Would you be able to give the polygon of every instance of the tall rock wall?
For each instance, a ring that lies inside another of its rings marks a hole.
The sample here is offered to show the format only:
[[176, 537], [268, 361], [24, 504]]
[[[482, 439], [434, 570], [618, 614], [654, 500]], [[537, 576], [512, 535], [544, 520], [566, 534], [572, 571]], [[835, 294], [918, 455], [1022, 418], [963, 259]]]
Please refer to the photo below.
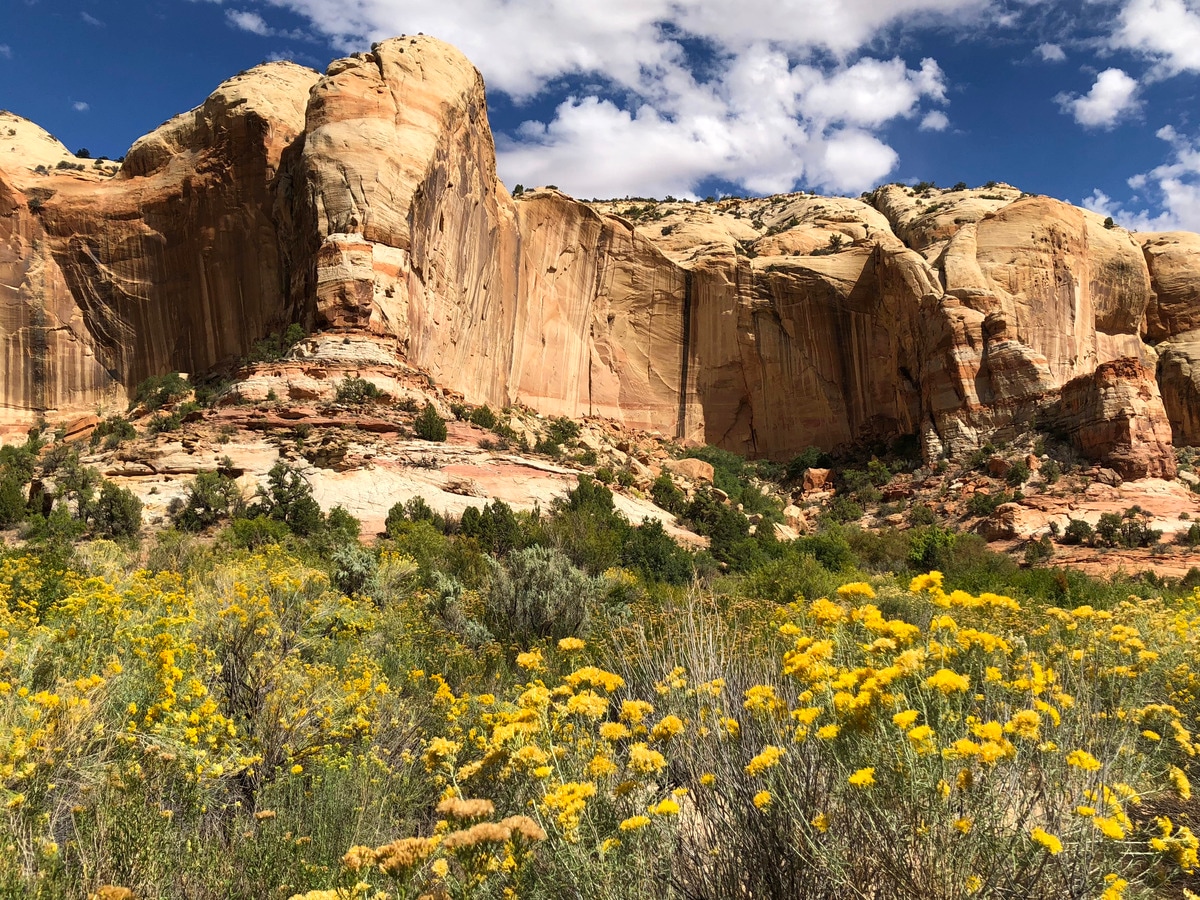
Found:
[[[0, 286], [0, 403], [8, 420], [69, 413], [118, 398], [149, 373], [204, 370], [243, 355], [255, 340], [294, 321], [319, 330], [374, 335], [397, 342], [408, 362], [474, 402], [529, 404], [548, 414], [594, 415], [751, 455], [787, 458], [801, 449], [919, 433], [928, 455], [966, 453], [999, 431], [1028, 428], [1049, 411], [1071, 407], [1075, 433], [1088, 435], [1087, 415], [1107, 415], [1116, 397], [1139, 396], [1128, 433], [1132, 454], [1170, 455], [1162, 399], [1143, 390], [1145, 368], [1169, 356], [1142, 341], [1170, 341], [1200, 324], [1191, 236], [1162, 236], [1144, 246], [1087, 211], [1001, 185], [968, 191], [923, 191], [891, 185], [862, 200], [795, 195], [708, 203], [580, 203], [548, 188], [513, 199], [498, 180], [482, 79], [461, 53], [431, 38], [403, 36], [332, 64], [324, 75], [283, 62], [261, 66], [224, 83], [206, 102], [136, 142], [116, 175], [104, 164], [80, 172], [62, 146], [29, 123], [15, 119], [13, 147], [0, 138]], [[1178, 385], [1162, 391], [1168, 412], [1193, 388], [1183, 365], [1158, 364]], [[1171, 414], [1177, 438], [1193, 439], [1189, 414]], [[1079, 387], [1116, 359], [1134, 362], [1105, 369], [1091, 394]]]

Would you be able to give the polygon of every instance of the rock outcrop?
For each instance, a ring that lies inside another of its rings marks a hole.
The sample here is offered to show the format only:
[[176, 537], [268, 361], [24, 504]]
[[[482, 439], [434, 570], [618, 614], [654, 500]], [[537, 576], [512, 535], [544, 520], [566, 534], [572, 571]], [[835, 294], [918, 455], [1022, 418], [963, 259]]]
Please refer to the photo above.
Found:
[[1155, 295], [1147, 311], [1146, 334], [1148, 340], [1155, 342], [1158, 355], [1157, 378], [1176, 444], [1200, 445], [1200, 235], [1183, 232], [1144, 235], [1143, 247]]
[[1088, 457], [1115, 471], [1127, 480], [1150, 477], [1173, 479], [1178, 471], [1172, 447], [1171, 427], [1164, 413], [1153, 371], [1134, 359], [1122, 359], [1102, 364], [1092, 373], [1078, 377], [1063, 387], [1055, 414], [1056, 426], [1068, 434]]
[[[237, 360], [258, 339], [293, 322], [358, 341], [375, 339], [438, 384], [475, 402], [528, 404], [547, 414], [608, 417], [627, 426], [785, 460], [801, 449], [920, 434], [927, 455], [967, 453], [998, 432], [1032, 427], [1051, 411], [1066, 416], [1084, 451], [1121, 462], [1125, 472], [1165, 472], [1172, 452], [1162, 401], [1144, 378], [1156, 355], [1142, 340], [1164, 341], [1200, 324], [1193, 257], [1200, 238], [1165, 234], [1143, 246], [1087, 211], [1005, 186], [945, 191], [888, 186], [859, 201], [798, 194], [752, 200], [580, 203], [550, 188], [511, 197], [497, 178], [482, 78], [460, 52], [429, 37], [402, 37], [331, 64], [324, 75], [287, 63], [264, 64], [225, 83], [206, 102], [135, 143], [116, 175], [108, 165], [78, 168], [63, 146], [18, 118], [6, 146], [0, 119], [0, 285], [0, 403], [8, 421], [71, 416], [114, 402], [150, 373], [205, 370]], [[1192, 376], [1176, 365], [1166, 404], [1178, 436], [1192, 437], [1189, 413], [1177, 411]], [[1129, 413], [1114, 430], [1098, 420], [1118, 407]]]

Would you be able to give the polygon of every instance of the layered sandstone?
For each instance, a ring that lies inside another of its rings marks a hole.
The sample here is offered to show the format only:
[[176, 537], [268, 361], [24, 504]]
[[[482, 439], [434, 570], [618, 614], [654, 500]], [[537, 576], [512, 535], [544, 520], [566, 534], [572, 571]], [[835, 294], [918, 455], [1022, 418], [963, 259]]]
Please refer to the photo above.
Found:
[[1155, 342], [1158, 355], [1157, 378], [1176, 443], [1194, 445], [1200, 444], [1200, 236], [1186, 231], [1143, 235], [1143, 248], [1155, 294], [1147, 311], [1146, 338]]
[[[10, 289], [0, 295], [5, 382], [2, 401], [14, 419], [87, 410], [108, 402], [122, 403], [127, 390], [148, 375], [171, 371], [202, 371], [245, 354], [254, 341], [293, 319], [287, 288], [291, 273], [280, 257], [279, 222], [274, 212], [280, 156], [303, 130], [307, 91], [318, 78], [316, 72], [288, 63], [272, 63], [227, 81], [201, 106], [170, 121], [133, 145], [116, 177], [102, 180], [87, 172], [19, 166], [6, 159], [0, 179], [0, 246], [0, 282]], [[51, 147], [38, 156], [42, 168], [55, 157]]]
[[1085, 454], [1129, 480], [1147, 477], [1173, 479], [1177, 472], [1172, 446], [1170, 423], [1166, 419], [1152, 371], [1135, 359], [1122, 359], [1102, 364], [1092, 373], [1076, 378], [1064, 386], [1056, 413], [1056, 425], [1072, 436]]
[[[1166, 236], [1146, 248], [1086, 211], [1003, 185], [953, 192], [888, 186], [861, 200], [795, 194], [755, 200], [580, 203], [550, 188], [512, 198], [498, 180], [482, 78], [461, 53], [429, 37], [402, 37], [332, 64], [324, 75], [286, 63], [262, 65], [225, 83], [203, 104], [136, 142], [117, 175], [57, 168], [67, 150], [23, 123], [6, 149], [0, 120], [0, 285], [0, 345], [7, 419], [87, 411], [156, 372], [201, 371], [235, 360], [257, 339], [292, 322], [350, 338], [371, 337], [394, 348], [402, 363], [473, 402], [526, 403], [549, 415], [598, 416], [677, 438], [715, 443], [744, 454], [788, 458], [800, 450], [920, 433], [927, 455], [967, 453], [1000, 431], [1032, 428], [1048, 411], [1065, 409], [1082, 447], [1133, 472], [1165, 472], [1171, 449], [1162, 400], [1143, 383], [1155, 354], [1141, 339], [1162, 340], [1198, 318], [1191, 274], [1194, 236]], [[1128, 410], [1116, 432], [1096, 435], [1087, 420]], [[1165, 408], [1177, 411], [1191, 375], [1177, 374]], [[1171, 412], [1177, 435], [1190, 433], [1186, 413]]]

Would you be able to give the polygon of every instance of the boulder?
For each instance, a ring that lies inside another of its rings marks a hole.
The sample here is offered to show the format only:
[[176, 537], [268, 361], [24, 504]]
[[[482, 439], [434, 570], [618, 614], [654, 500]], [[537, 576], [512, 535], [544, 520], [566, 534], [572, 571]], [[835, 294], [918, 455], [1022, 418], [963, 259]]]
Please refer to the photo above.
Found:
[[684, 459], [664, 461], [663, 466], [672, 473], [689, 479], [695, 482], [706, 482], [711, 484], [715, 473], [712, 465], [700, 459], [686, 458]]
[[828, 489], [832, 483], [831, 477], [832, 473], [832, 469], [822, 468], [810, 468], [805, 470], [802, 480], [802, 488], [804, 493], [809, 493]]

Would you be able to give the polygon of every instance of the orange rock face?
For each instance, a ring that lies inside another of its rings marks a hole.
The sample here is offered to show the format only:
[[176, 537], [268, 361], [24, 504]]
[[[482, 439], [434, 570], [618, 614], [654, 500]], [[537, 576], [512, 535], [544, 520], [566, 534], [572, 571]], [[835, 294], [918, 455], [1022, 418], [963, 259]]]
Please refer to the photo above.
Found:
[[1153, 372], [1135, 359], [1122, 359], [1102, 364], [1092, 373], [1073, 380], [1063, 387], [1057, 414], [1057, 425], [1071, 435], [1087, 456], [1114, 470], [1128, 481], [1148, 477], [1173, 479], [1177, 473], [1175, 456], [1172, 450], [1171, 427], [1165, 416]]
[[[173, 370], [198, 372], [242, 356], [254, 341], [289, 324], [392, 343], [404, 362], [472, 402], [525, 403], [551, 415], [596, 416], [749, 455], [788, 459], [804, 448], [919, 433], [926, 455], [972, 451], [998, 431], [1030, 427], [1046, 410], [1069, 407], [1081, 444], [1107, 459], [1124, 438], [1093, 434], [1086, 416], [1110, 414], [1115, 396], [1140, 398], [1127, 421], [1133, 456], [1172, 453], [1159, 393], [1141, 396], [1154, 353], [1141, 341], [1200, 318], [1189, 290], [1190, 245], [1154, 253], [1086, 211], [1008, 187], [917, 194], [893, 185], [861, 200], [796, 195], [701, 204], [580, 203], [548, 188], [513, 199], [498, 180], [482, 78], [460, 52], [431, 38], [404, 36], [332, 64], [324, 75], [285, 62], [260, 66], [223, 84], [202, 106], [167, 123], [134, 145], [115, 177], [106, 166], [78, 171], [62, 147], [30, 123], [16, 122], [13, 152], [0, 155], [0, 297], [1, 414], [8, 422], [77, 414], [122, 400], [142, 377]], [[1139, 361], [1137, 371], [1117, 365], [1088, 383], [1100, 366], [1123, 358]], [[1164, 471], [1166, 463], [1128, 463], [1126, 471]]]

